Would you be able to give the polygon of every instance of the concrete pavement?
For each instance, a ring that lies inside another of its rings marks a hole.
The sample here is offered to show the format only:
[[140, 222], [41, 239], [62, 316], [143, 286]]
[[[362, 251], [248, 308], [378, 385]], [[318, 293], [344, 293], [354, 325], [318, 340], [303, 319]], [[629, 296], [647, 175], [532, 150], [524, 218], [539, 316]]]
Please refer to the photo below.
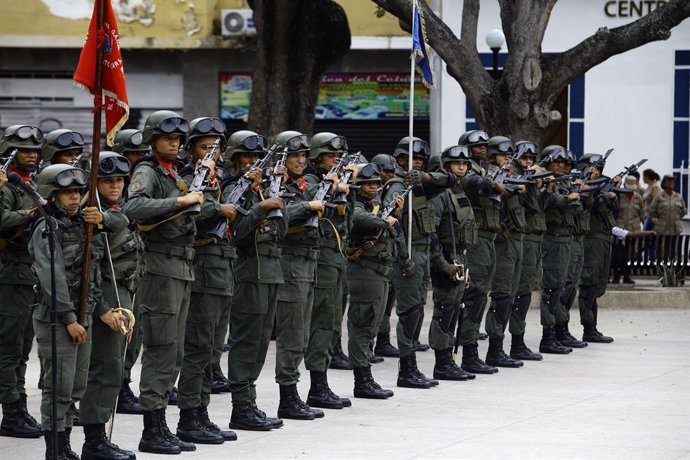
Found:
[[[219, 446], [198, 446], [196, 452], [181, 454], [182, 459], [346, 458], [407, 459], [471, 458], [522, 459], [690, 459], [690, 310], [605, 310], [600, 311], [600, 330], [616, 338], [613, 344], [595, 344], [566, 356], [546, 355], [543, 362], [528, 362], [522, 369], [502, 369], [494, 376], [479, 376], [473, 382], [441, 382], [440, 386], [427, 390], [402, 389], [395, 386], [397, 362], [391, 358], [373, 367], [374, 376], [381, 385], [394, 390], [396, 396], [386, 401], [353, 400], [353, 407], [337, 411], [326, 411], [326, 418], [313, 421], [285, 421], [284, 428], [268, 432], [238, 432], [239, 440]], [[1, 437], [0, 442], [0, 459], [38, 459], [43, 457], [44, 440], [23, 440]], [[258, 405], [268, 413], [276, 414], [278, 389], [272, 378], [275, 354], [272, 343], [267, 362], [258, 385]], [[141, 417], [117, 414], [114, 441], [123, 447], [136, 451], [141, 429]], [[229, 394], [213, 395], [210, 409], [211, 419], [223, 427], [227, 426], [231, 408]], [[38, 419], [40, 392], [36, 387], [38, 367], [34, 350], [27, 376], [30, 412]], [[352, 398], [352, 372], [331, 370], [329, 374], [330, 386], [341, 396]], [[527, 343], [533, 350], [537, 350], [540, 333], [538, 311], [532, 308], [528, 317]], [[417, 354], [421, 370], [430, 376], [433, 366], [433, 351]], [[82, 429], [75, 428], [71, 445], [79, 453], [83, 439]], [[178, 410], [169, 406], [167, 416], [171, 430], [175, 430]], [[308, 373], [304, 373], [299, 392], [305, 400], [309, 384]], [[577, 312], [573, 312], [573, 335], [581, 335]], [[136, 452], [139, 459], [159, 459], [163, 457]], [[480, 342], [480, 353], [485, 355], [487, 342]]]

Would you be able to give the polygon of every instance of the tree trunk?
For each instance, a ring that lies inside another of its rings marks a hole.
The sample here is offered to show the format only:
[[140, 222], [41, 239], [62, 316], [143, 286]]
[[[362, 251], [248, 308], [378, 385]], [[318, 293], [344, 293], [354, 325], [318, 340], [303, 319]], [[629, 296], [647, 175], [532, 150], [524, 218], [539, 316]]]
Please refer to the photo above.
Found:
[[270, 136], [292, 128], [307, 134], [312, 132], [316, 104], [321, 80], [328, 67], [349, 51], [351, 39], [347, 18], [341, 6], [331, 0], [254, 0], [249, 2], [253, 10], [257, 34], [257, 52], [248, 125], [251, 130]]
[[[670, 0], [636, 21], [612, 29], [602, 28], [569, 50], [549, 56], [542, 54], [541, 45], [556, 0], [499, 0], [502, 26], [507, 42], [508, 57], [500, 79], [496, 82], [480, 63], [476, 43], [480, 0], [463, 0], [461, 38], [456, 37], [447, 25], [431, 11], [424, 0], [417, 2], [424, 13], [427, 35], [430, 44], [447, 65], [447, 72], [460, 83], [470, 106], [475, 110], [477, 124], [491, 135], [504, 135], [516, 141], [527, 140], [535, 142], [543, 148], [544, 144], [565, 120], [564, 115], [553, 110], [554, 103], [569, 84], [591, 68], [614, 56], [653, 41], [668, 39], [671, 29], [690, 16], [690, 0]], [[409, 31], [412, 11], [412, 0], [372, 0], [377, 5], [399, 18], [403, 29]]]

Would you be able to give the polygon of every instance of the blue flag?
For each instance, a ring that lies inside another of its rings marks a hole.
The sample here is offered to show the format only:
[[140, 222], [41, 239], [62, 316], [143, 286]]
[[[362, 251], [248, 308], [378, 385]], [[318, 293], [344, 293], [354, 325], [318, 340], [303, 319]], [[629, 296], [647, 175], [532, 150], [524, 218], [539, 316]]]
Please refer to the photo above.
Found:
[[414, 0], [414, 8], [412, 34], [412, 54], [416, 62], [416, 68], [421, 77], [424, 85], [430, 88], [434, 86], [434, 74], [431, 67], [431, 62], [428, 50], [429, 48], [426, 38], [425, 27], [423, 13], [417, 4], [417, 0]]

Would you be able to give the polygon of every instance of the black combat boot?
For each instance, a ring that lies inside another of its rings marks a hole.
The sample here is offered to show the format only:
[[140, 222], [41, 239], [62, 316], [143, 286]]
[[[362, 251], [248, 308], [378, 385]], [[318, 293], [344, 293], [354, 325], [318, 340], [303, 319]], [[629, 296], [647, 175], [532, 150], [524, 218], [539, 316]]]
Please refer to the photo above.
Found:
[[510, 357], [503, 351], [503, 338], [489, 338], [489, 347], [487, 353], [485, 362], [489, 365], [498, 367], [519, 368], [525, 364], [521, 361]]
[[421, 352], [425, 352], [429, 350], [431, 348], [428, 344], [424, 344], [419, 341], [420, 340], [415, 340], [415, 351]]
[[512, 334], [510, 355], [512, 358], [522, 360], [540, 361], [544, 358], [541, 354], [533, 352], [532, 350], [528, 348], [524, 342], [524, 334]]
[[587, 342], [598, 343], [610, 343], [614, 341], [613, 337], [606, 336], [601, 333], [594, 324], [589, 325], [584, 325], [583, 341]]
[[181, 409], [176, 432], [177, 437], [183, 441], [199, 444], [221, 444], [225, 441], [222, 436], [207, 430], [205, 426], [200, 422], [196, 409]]
[[66, 427], [64, 432], [58, 432], [58, 441], [63, 445], [64, 455], [66, 459], [71, 460], [81, 460], [78, 454], [72, 450], [71, 445], [71, 435], [72, 427]]
[[273, 427], [270, 421], [256, 413], [250, 403], [233, 403], [233, 406], [229, 428], [240, 430], [257, 431], [267, 431], [272, 429]]
[[378, 356], [374, 354], [374, 355], [371, 356], [370, 361], [369, 359], [370, 364], [377, 364], [381, 363], [385, 361], [383, 357], [379, 356]]
[[282, 419], [308, 420], [312, 420], [316, 418], [313, 412], [303, 407], [298, 401], [299, 397], [297, 391], [296, 384], [279, 386], [280, 394], [280, 400], [278, 410], [278, 417]]
[[210, 432], [219, 435], [226, 441], [233, 441], [237, 440], [237, 435], [232, 431], [225, 430], [221, 430], [216, 424], [210, 421], [208, 413], [207, 407], [200, 407], [196, 409], [198, 417], [199, 422]]
[[129, 385], [132, 380], [124, 379], [119, 394], [117, 404], [116, 412], [122, 414], [144, 414], [140, 406], [138, 398], [134, 394]]
[[41, 436], [41, 428], [33, 426], [27, 419], [23, 411], [21, 398], [12, 403], [7, 403], [2, 405], [3, 418], [0, 424], [0, 435], [4, 436], [20, 438], [37, 438]]
[[255, 400], [251, 401], [251, 406], [256, 415], [260, 418], [268, 421], [271, 425], [273, 429], [279, 428], [283, 427], [284, 423], [281, 418], [275, 417], [269, 417], [265, 412], [258, 408]]
[[177, 387], [173, 387], [169, 396], [168, 403], [168, 405], [171, 405], [176, 406], [178, 402], [178, 398], [179, 394]]
[[441, 380], [464, 381], [474, 379], [476, 375], [466, 372], [455, 363], [452, 356], [452, 349], [449, 348], [444, 350], [435, 350], [435, 364], [433, 372], [433, 378]]
[[345, 407], [341, 398], [334, 394], [331, 390], [328, 384], [326, 372], [310, 371], [311, 384], [306, 403], [310, 406], [319, 408], [334, 409], [341, 409]]
[[[45, 460], [66, 460], [64, 453], [64, 447], [61, 443], [57, 433], [53, 431], [43, 431], [42, 434], [46, 445]], [[54, 439], [57, 443], [57, 458], [53, 454], [53, 443]]]
[[376, 344], [374, 351], [374, 355], [381, 357], [390, 357], [397, 358], [400, 356], [399, 351], [396, 347], [391, 344], [390, 339], [390, 333], [381, 333], [377, 335]]
[[478, 344], [463, 345], [463, 354], [461, 364], [461, 368], [466, 371], [475, 374], [494, 374], [498, 372], [497, 367], [490, 366], [480, 359], [478, 353]]
[[394, 394], [391, 390], [383, 389], [376, 383], [372, 376], [370, 367], [357, 367], [353, 369], [354, 377], [354, 395], [356, 398], [375, 399], [386, 399], [393, 396]]
[[579, 340], [570, 334], [568, 327], [568, 323], [561, 324], [556, 324], [555, 328], [555, 334], [556, 340], [564, 346], [574, 348], [583, 348], [587, 347], [587, 343]]
[[180, 454], [181, 450], [179, 446], [168, 438], [161, 426], [160, 413], [159, 409], [152, 411], [143, 411], [144, 427], [138, 448], [138, 451], [161, 454]]
[[211, 388], [211, 392], [214, 394], [218, 394], [224, 392], [229, 392], [229, 381], [224, 375], [221, 368], [220, 364], [213, 364], [212, 367], [213, 380]]
[[82, 448], [81, 460], [128, 460], [137, 458], [133, 452], [125, 451], [121, 449], [116, 445], [111, 443], [106, 436], [105, 428], [105, 424], [87, 424], [83, 426], [85, 437], [85, 442]]
[[335, 345], [333, 350], [330, 364], [329, 368], [333, 369], [346, 370], [351, 370], [352, 368], [349, 361], [349, 357], [343, 352], [340, 339]]
[[174, 434], [169, 430], [166, 419], [166, 409], [163, 408], [158, 410], [161, 430], [169, 441], [175, 445], [180, 448], [181, 451], [195, 451], [196, 447], [194, 443], [184, 441], [180, 439]]
[[416, 352], [412, 352], [410, 355], [410, 359], [413, 369], [413, 371], [417, 377], [422, 379], [428, 382], [432, 386], [439, 386], [439, 381], [435, 379], [426, 377], [423, 373], [419, 370], [416, 358]]
[[541, 341], [539, 346], [539, 350], [541, 353], [558, 354], [568, 354], [572, 352], [572, 348], [564, 346], [558, 342], [555, 338], [555, 333], [554, 328], [543, 328], [543, 333]]
[[27, 394], [20, 394], [20, 408], [24, 416], [24, 419], [27, 424], [36, 428], [40, 431], [41, 430], [41, 426], [34, 417], [29, 414], [27, 404]]
[[431, 388], [432, 384], [420, 375], [416, 367], [416, 360], [413, 353], [406, 356], [401, 356], [399, 359], [399, 366], [397, 382], [397, 387], [415, 388], [426, 389]]

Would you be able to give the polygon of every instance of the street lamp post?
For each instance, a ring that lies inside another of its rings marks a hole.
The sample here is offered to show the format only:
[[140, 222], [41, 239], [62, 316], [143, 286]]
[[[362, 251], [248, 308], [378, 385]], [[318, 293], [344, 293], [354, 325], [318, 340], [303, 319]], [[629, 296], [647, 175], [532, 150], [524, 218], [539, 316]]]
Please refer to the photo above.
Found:
[[493, 70], [492, 75], [495, 80], [498, 80], [499, 76], [498, 70], [499, 58], [499, 53], [501, 49], [505, 42], [505, 37], [501, 29], [492, 29], [486, 36], [486, 42], [492, 52], [493, 56]]

